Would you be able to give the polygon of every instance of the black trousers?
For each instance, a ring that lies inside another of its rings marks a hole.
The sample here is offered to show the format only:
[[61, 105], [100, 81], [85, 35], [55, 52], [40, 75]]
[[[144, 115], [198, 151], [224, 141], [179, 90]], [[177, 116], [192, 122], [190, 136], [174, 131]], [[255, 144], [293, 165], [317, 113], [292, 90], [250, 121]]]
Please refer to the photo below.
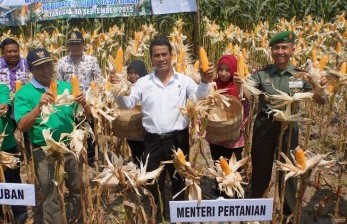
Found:
[[[266, 114], [262, 113], [258, 113], [254, 124], [251, 155], [252, 161], [251, 195], [251, 198], [262, 198], [265, 191], [270, 183], [274, 159], [274, 155], [278, 156], [278, 148], [281, 129], [281, 122], [275, 121], [268, 119]], [[294, 208], [296, 200], [296, 178], [293, 177], [287, 180], [285, 192], [285, 196], [284, 213], [289, 215]], [[298, 145], [298, 123], [293, 123], [291, 128], [292, 130], [291, 137], [290, 150], [295, 149]], [[286, 154], [287, 152], [289, 137], [289, 130], [288, 127], [283, 136], [282, 152]], [[279, 181], [283, 180], [283, 172], [280, 172], [280, 176]]]
[[140, 161], [142, 160], [144, 162], [146, 161], [143, 158], [144, 150], [145, 148], [144, 141], [136, 141], [127, 139], [127, 142], [130, 148], [130, 149], [132, 156], [133, 161], [139, 168], [140, 166]]
[[[144, 142], [145, 146], [144, 159], [146, 159], [149, 153], [147, 171], [152, 171], [159, 167], [160, 163], [163, 161], [170, 160], [172, 159], [173, 149], [177, 149], [179, 148], [183, 151], [186, 156], [189, 152], [189, 132], [187, 128], [181, 131], [176, 131], [165, 137], [154, 134], [148, 133], [145, 134]], [[165, 204], [164, 205], [164, 210], [160, 212], [159, 200], [159, 196], [158, 187], [160, 192], [162, 202], [165, 203], [165, 179], [166, 175], [166, 171], [168, 171], [170, 176], [171, 182], [171, 187], [172, 195], [175, 195], [185, 187], [184, 179], [177, 174], [176, 173], [174, 177], [175, 169], [173, 164], [166, 164], [164, 169], [161, 173], [158, 180], [158, 186], [155, 184], [149, 187], [149, 189], [153, 195], [155, 199], [157, 207], [157, 215], [160, 215], [161, 212], [165, 215]], [[184, 191], [177, 196], [174, 200], [184, 200]]]

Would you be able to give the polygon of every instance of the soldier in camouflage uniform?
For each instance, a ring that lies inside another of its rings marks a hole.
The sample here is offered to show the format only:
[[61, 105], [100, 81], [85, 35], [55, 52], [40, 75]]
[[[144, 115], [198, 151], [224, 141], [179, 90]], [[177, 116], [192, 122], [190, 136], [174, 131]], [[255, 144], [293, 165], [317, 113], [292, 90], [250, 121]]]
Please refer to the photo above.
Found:
[[[293, 74], [301, 70], [290, 64], [290, 59], [293, 55], [294, 51], [295, 32], [287, 31], [278, 34], [270, 40], [271, 54], [275, 64], [267, 65], [256, 73], [253, 78], [257, 83], [259, 88], [264, 94], [260, 95], [259, 99], [258, 112], [254, 124], [251, 155], [252, 159], [251, 198], [261, 198], [268, 187], [271, 177], [272, 169], [275, 153], [277, 154], [281, 127], [281, 122], [272, 120], [273, 114], [270, 112], [272, 108], [268, 95], [279, 94], [275, 89], [279, 90], [293, 96], [294, 92], [308, 91], [313, 90], [314, 94], [313, 99], [318, 103], [323, 104], [325, 101], [325, 95], [323, 90], [320, 85], [325, 85], [327, 81], [326, 78], [322, 78], [318, 83], [308, 83], [302, 80], [295, 78]], [[285, 198], [284, 213], [289, 215], [294, 208], [296, 200], [296, 182], [295, 178], [290, 178], [287, 182], [285, 192]], [[290, 126], [292, 130], [291, 137], [290, 150], [295, 149], [298, 145], [299, 130], [297, 122], [293, 122]], [[282, 151], [286, 154], [289, 138], [289, 130], [287, 129], [283, 137]]]

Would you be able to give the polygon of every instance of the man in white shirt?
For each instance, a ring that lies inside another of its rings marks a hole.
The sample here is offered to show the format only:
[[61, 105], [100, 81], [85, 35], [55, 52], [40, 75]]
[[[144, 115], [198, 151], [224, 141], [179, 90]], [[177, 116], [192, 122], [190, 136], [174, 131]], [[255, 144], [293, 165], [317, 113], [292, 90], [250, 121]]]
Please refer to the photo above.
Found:
[[[201, 78], [202, 82], [198, 85], [189, 77], [175, 71], [171, 65], [172, 47], [170, 43], [164, 38], [159, 38], [152, 41], [150, 45], [150, 53], [152, 65], [155, 69], [153, 72], [139, 79], [131, 90], [131, 96], [117, 97], [116, 100], [120, 107], [129, 109], [135, 106], [137, 102], [141, 101], [143, 117], [142, 123], [146, 132], [144, 140], [145, 144], [144, 160], [149, 155], [147, 171], [151, 171], [159, 167], [161, 162], [172, 159], [173, 149], [181, 148], [185, 155], [189, 155], [189, 134], [188, 129], [189, 123], [189, 119], [180, 112], [179, 107], [185, 107], [188, 98], [195, 100], [204, 98], [209, 94], [208, 83], [213, 79], [213, 69], [212, 65], [205, 74], [201, 74]], [[174, 176], [175, 168], [170, 164], [165, 166], [170, 175], [171, 181], [172, 195], [175, 195], [185, 187], [184, 179], [179, 176], [178, 174]], [[160, 176], [158, 181], [159, 189], [163, 203], [165, 203], [165, 177], [166, 173], [163, 171]], [[157, 186], [155, 185], [150, 188], [158, 206], [157, 218], [160, 212], [165, 216], [165, 211], [160, 211], [159, 200]], [[110, 79], [111, 83], [118, 83], [118, 78], [114, 75], [110, 75]], [[184, 200], [184, 191], [175, 199], [178, 200]]]

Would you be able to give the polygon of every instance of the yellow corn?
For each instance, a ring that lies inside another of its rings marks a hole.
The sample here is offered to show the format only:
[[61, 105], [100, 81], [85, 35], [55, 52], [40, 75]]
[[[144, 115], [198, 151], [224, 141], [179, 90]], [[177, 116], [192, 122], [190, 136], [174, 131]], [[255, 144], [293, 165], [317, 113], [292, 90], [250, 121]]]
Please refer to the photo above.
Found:
[[341, 42], [337, 42], [336, 47], [336, 51], [337, 53], [341, 53], [342, 51], [342, 47]]
[[236, 44], [233, 49], [233, 53], [234, 55], [238, 55], [239, 53], [239, 46]]
[[244, 66], [244, 74], [245, 76], [250, 74], [248, 68], [248, 67], [245, 63]]
[[16, 92], [20, 89], [22, 85], [22, 81], [20, 80], [16, 80], [15, 83], [15, 92]]
[[178, 160], [179, 164], [184, 165], [186, 165], [186, 162], [185, 157], [183, 152], [179, 147], [178, 150], [175, 152], [177, 160]]
[[264, 36], [266, 35], [262, 36], [261, 41], [261, 46], [262, 48], [266, 48], [266, 41], [265, 43], [266, 37]]
[[244, 58], [247, 58], [247, 52], [246, 48], [242, 48], [242, 54]]
[[227, 47], [227, 51], [231, 53], [233, 51], [233, 47], [232, 43], [229, 43]]
[[77, 76], [76, 75], [72, 75], [71, 80], [72, 90], [72, 94], [74, 97], [78, 97], [77, 96], [79, 93], [79, 81]]
[[199, 69], [199, 60], [196, 60], [194, 64], [194, 71], [198, 71]]
[[237, 72], [239, 77], [241, 78], [245, 76], [244, 72], [245, 70], [244, 68], [245, 66], [244, 58], [241, 52], [239, 55], [238, 53], [237, 60]]
[[90, 88], [92, 92], [92, 93], [96, 93], [96, 85], [94, 81], [91, 81], [90, 84]]
[[291, 64], [295, 66], [297, 65], [297, 62], [295, 58], [293, 56], [291, 59]]
[[106, 84], [105, 89], [106, 91], [110, 91], [111, 89], [111, 82], [107, 81]]
[[315, 47], [313, 47], [311, 53], [311, 59], [315, 68], [317, 61], [317, 51]]
[[319, 69], [319, 71], [323, 71], [328, 61], [328, 57], [329, 56], [325, 55], [320, 59], [318, 67]]
[[184, 72], [183, 71], [183, 66], [184, 62], [185, 52], [181, 46], [178, 53], [177, 62], [175, 66], [175, 70], [180, 73]]
[[330, 85], [328, 87], [328, 91], [331, 95], [333, 93], [335, 88], [336, 80], [332, 80], [334, 81], [331, 81]]
[[220, 157], [219, 160], [221, 168], [225, 175], [226, 176], [230, 174], [231, 174], [232, 171], [228, 164], [228, 162], [222, 157]]
[[347, 66], [346, 62], [343, 62], [341, 65], [340, 69], [340, 73], [341, 75], [345, 75], [346, 74]]
[[116, 73], [120, 74], [122, 73], [123, 63], [124, 58], [123, 57], [123, 49], [120, 47], [119, 47], [116, 53], [116, 59], [115, 57], [116, 62], [116, 66], [115, 69]]
[[56, 80], [52, 80], [50, 84], [50, 90], [53, 96], [54, 103], [56, 101], [57, 97], [57, 82]]
[[301, 148], [297, 148], [295, 151], [295, 158], [298, 165], [300, 165], [301, 169], [305, 169], [306, 165], [306, 158], [304, 152]]
[[199, 54], [200, 66], [202, 70], [204, 73], [207, 72], [207, 71], [209, 67], [209, 62], [205, 49], [202, 47], [200, 47]]

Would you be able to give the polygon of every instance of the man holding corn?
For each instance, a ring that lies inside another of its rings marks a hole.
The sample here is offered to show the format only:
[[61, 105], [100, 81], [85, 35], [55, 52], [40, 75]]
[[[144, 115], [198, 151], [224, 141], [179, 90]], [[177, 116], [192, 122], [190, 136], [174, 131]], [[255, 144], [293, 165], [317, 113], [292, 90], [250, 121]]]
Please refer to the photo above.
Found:
[[[146, 132], [144, 139], [145, 148], [144, 157], [144, 161], [148, 156], [148, 164], [147, 171], [152, 171], [159, 167], [161, 162], [172, 159], [173, 149], [181, 148], [185, 155], [189, 155], [189, 135], [188, 131], [189, 119], [181, 114], [179, 107], [185, 107], [188, 98], [195, 99], [202, 99], [206, 97], [209, 92], [208, 83], [213, 79], [213, 67], [210, 67], [205, 73], [201, 74], [201, 78], [202, 82], [198, 85], [189, 77], [175, 71], [171, 65], [172, 53], [172, 46], [165, 38], [157, 38], [152, 41], [150, 45], [150, 54], [152, 65], [155, 71], [145, 76], [140, 78], [132, 88], [130, 96], [125, 96], [117, 97], [116, 100], [120, 107], [129, 109], [135, 106], [137, 102], [141, 101], [143, 117], [142, 123]], [[155, 198], [158, 209], [157, 216], [158, 218], [162, 213], [165, 217], [165, 210], [160, 212], [159, 194], [160, 193], [162, 202], [165, 203], [165, 180], [166, 172], [162, 171], [158, 181], [158, 185], [151, 186], [150, 189]], [[185, 186], [184, 180], [179, 175], [175, 175], [175, 167], [171, 164], [167, 164], [165, 169], [169, 172], [172, 184], [171, 187], [173, 196], [180, 192]], [[110, 78], [111, 83], [116, 83], [119, 81], [116, 75], [111, 75]], [[175, 198], [175, 200], [184, 200], [184, 191]]]
[[[269, 95], [279, 94], [275, 89], [285, 92], [290, 96], [297, 92], [313, 90], [313, 97], [314, 101], [321, 104], [325, 103], [325, 94], [322, 86], [327, 83], [326, 78], [322, 78], [319, 83], [315, 82], [308, 83], [294, 76], [295, 72], [302, 71], [290, 64], [290, 59], [293, 55], [295, 50], [294, 43], [296, 36], [294, 32], [290, 31], [285, 31], [274, 36], [270, 41], [271, 53], [274, 63], [266, 66], [257, 72], [253, 77], [257, 84], [259, 89], [264, 93], [259, 97], [258, 113], [255, 120], [253, 132], [252, 147], [251, 153], [252, 165], [251, 198], [262, 198], [270, 182], [274, 157], [278, 153], [277, 149], [278, 147], [281, 129], [281, 122], [273, 119], [273, 106], [270, 101]], [[296, 201], [296, 182], [294, 178], [290, 178], [286, 184], [285, 195], [284, 214], [289, 215], [294, 208]], [[299, 138], [298, 122], [292, 122], [290, 126], [291, 130], [286, 130], [283, 137], [282, 151], [287, 152], [288, 144], [290, 140], [290, 150], [295, 149], [299, 143], [298, 136]]]
[[[84, 107], [85, 115], [91, 117], [90, 108], [86, 103], [84, 94], [81, 91], [74, 99], [75, 103], [69, 105], [55, 106], [54, 99], [57, 95], [61, 95], [65, 91], [72, 92], [71, 84], [67, 82], [53, 80], [54, 72], [54, 68], [53, 59], [46, 49], [38, 48], [29, 52], [27, 58], [29, 69], [33, 75], [31, 82], [23, 86], [16, 94], [14, 106], [15, 110], [15, 117], [18, 127], [21, 131], [28, 131], [31, 143], [33, 147], [32, 151], [35, 173], [43, 200], [39, 205], [39, 211], [42, 211], [42, 220], [38, 220], [37, 223], [63, 223], [58, 191], [57, 187], [53, 181], [55, 174], [55, 161], [47, 156], [41, 147], [48, 145], [47, 144], [43, 135], [43, 130], [49, 129], [53, 132], [52, 136], [55, 141], [59, 141], [60, 137], [62, 133], [72, 133], [74, 126], [74, 122], [76, 103], [80, 104]], [[64, 166], [67, 176], [65, 183], [69, 191], [69, 200], [71, 207], [67, 211], [70, 215], [68, 218], [68, 223], [72, 223], [79, 218], [81, 207], [80, 197], [81, 177], [81, 172], [77, 160], [73, 154], [65, 154], [64, 159]], [[40, 115], [45, 105], [50, 104], [55, 107], [56, 111], [50, 115], [48, 121], [43, 123]], [[55, 88], [50, 88], [52, 83], [56, 83]]]

